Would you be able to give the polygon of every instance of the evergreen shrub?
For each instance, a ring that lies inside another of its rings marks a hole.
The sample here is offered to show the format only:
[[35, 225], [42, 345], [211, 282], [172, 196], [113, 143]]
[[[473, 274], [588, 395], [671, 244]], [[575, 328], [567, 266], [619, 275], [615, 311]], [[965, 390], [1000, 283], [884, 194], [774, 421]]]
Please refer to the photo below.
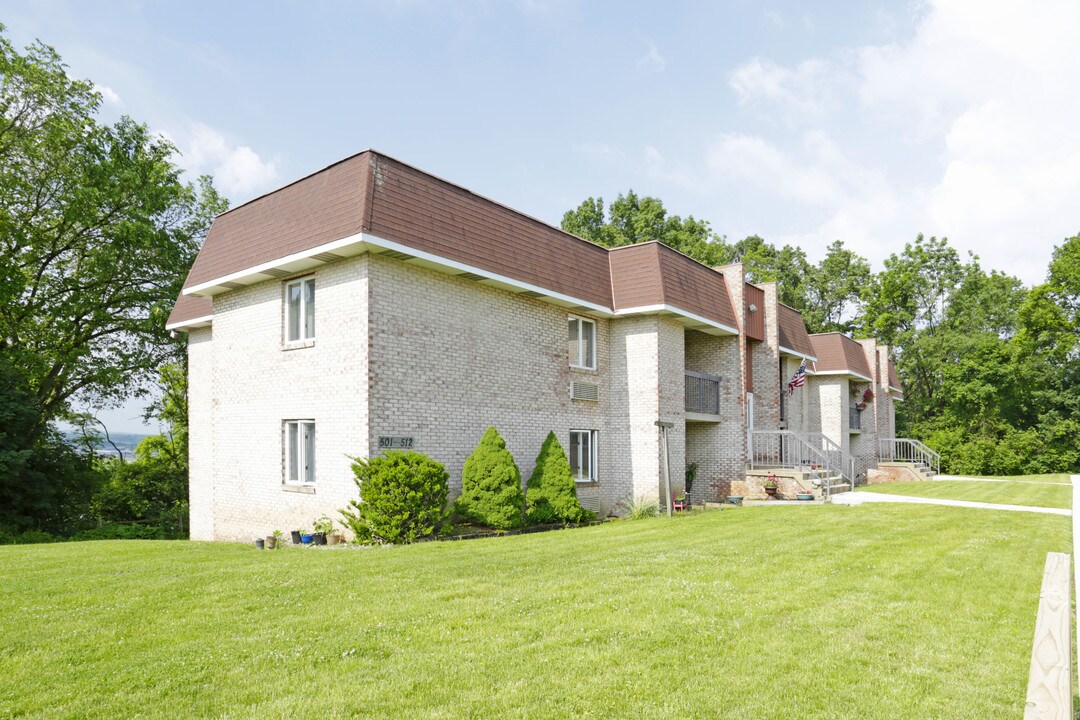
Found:
[[410, 543], [433, 534], [448, 515], [447, 504], [449, 475], [442, 464], [418, 452], [392, 450], [372, 459], [355, 458], [352, 467], [361, 498], [353, 501], [340, 513], [358, 541], [395, 544]]
[[500, 530], [514, 529], [522, 526], [525, 500], [521, 485], [521, 476], [512, 454], [506, 447], [505, 442], [494, 427], [489, 427], [475, 450], [465, 462], [462, 477], [462, 493], [454, 505], [456, 513], [475, 523]]
[[553, 522], [563, 522], [578, 523], [595, 519], [595, 514], [582, 508], [576, 494], [576, 487], [567, 455], [553, 432], [549, 432], [540, 449], [533, 472], [528, 481], [526, 499], [527, 519], [530, 524], [545, 524]]

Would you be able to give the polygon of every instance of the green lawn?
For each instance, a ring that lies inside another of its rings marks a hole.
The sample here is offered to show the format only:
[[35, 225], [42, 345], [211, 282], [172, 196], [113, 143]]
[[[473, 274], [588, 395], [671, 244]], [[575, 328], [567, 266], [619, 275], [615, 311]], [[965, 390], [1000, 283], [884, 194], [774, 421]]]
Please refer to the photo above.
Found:
[[428, 718], [693, 717], [750, 718], [1013, 718], [1022, 716], [1040, 582], [1046, 551], [1069, 551], [1069, 518], [924, 506], [876, 505], [742, 508], [517, 537], [396, 548], [259, 551], [242, 545], [154, 541], [117, 541], [0, 548], [0, 717]]
[[1068, 483], [1069, 475], [1042, 475], [1029, 478], [1011, 478], [1007, 480], [990, 482], [974, 481], [952, 481], [948, 480], [882, 484], [858, 488], [860, 492], [872, 492], [912, 496], [1043, 507], [1068, 508], [1072, 507], [1072, 491], [1070, 486], [1063, 484], [1053, 484], [1060, 482]]

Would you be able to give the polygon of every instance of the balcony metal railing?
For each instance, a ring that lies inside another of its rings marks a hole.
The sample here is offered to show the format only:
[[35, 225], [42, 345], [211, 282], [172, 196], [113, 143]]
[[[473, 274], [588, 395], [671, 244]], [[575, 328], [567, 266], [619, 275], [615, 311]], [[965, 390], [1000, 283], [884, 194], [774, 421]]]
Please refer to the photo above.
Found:
[[849, 424], [848, 426], [850, 430], [861, 430], [861, 411], [854, 407], [849, 407]]
[[721, 377], [693, 371], [685, 371], [685, 411], [690, 412], [715, 415], [719, 415], [719, 389]]

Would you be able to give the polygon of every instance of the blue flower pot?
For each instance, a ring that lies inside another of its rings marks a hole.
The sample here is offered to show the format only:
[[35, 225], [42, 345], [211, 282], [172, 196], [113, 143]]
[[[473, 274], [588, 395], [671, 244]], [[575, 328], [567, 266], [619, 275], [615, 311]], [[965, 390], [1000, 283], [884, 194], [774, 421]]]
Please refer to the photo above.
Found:
[[797, 500], [802, 501], [811, 501], [815, 498], [812, 493], [797, 493]]
[[313, 541], [313, 537], [310, 533], [301, 535], [301, 540], [303, 544], [311, 544]]
[[734, 505], [741, 505], [743, 501], [743, 496], [727, 496], [727, 502]]

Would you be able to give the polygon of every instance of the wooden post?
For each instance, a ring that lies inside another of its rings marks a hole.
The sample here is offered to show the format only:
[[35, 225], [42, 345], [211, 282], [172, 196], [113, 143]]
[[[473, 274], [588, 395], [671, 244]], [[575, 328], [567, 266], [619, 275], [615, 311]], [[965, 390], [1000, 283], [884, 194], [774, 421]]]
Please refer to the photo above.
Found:
[[666, 497], [667, 516], [671, 519], [673, 511], [672, 505], [673, 499], [671, 491], [670, 474], [670, 469], [668, 449], [668, 431], [675, 426], [672, 422], [656, 421], [655, 424], [660, 428], [660, 438], [662, 446], [662, 472], [664, 480]]
[[1068, 554], [1051, 552], [1047, 554], [1036, 624], [1024, 716], [1025, 720], [1072, 720], [1071, 625], [1070, 559]]

